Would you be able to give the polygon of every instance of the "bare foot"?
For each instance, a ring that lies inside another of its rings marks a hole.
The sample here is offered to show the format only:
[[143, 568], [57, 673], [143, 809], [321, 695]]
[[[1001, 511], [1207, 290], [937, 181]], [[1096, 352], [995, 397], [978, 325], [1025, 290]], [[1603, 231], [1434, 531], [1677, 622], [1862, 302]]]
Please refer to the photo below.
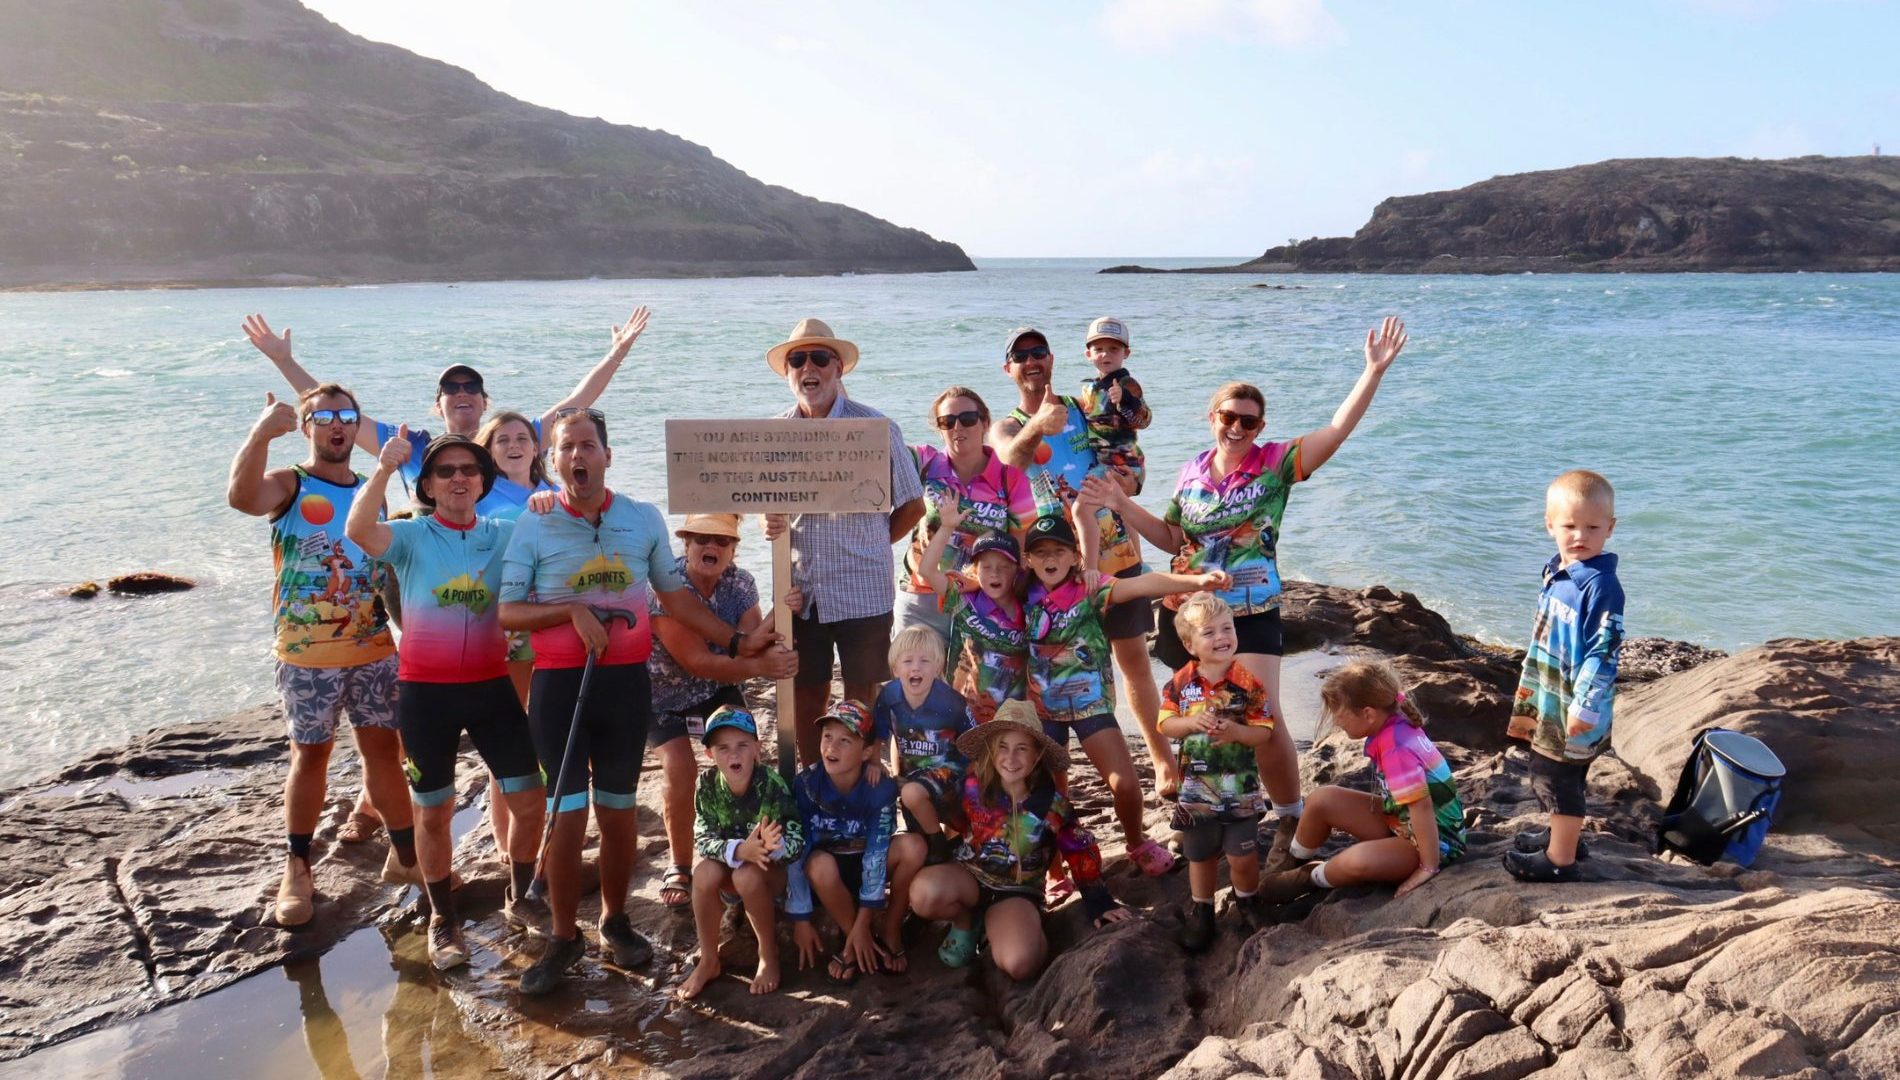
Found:
[[750, 991], [752, 995], [760, 995], [772, 993], [778, 988], [781, 976], [777, 956], [761, 957], [757, 972], [751, 982]]
[[717, 955], [708, 954], [702, 956], [686, 980], [676, 991], [676, 996], [683, 1001], [694, 1000], [716, 979], [723, 973]]

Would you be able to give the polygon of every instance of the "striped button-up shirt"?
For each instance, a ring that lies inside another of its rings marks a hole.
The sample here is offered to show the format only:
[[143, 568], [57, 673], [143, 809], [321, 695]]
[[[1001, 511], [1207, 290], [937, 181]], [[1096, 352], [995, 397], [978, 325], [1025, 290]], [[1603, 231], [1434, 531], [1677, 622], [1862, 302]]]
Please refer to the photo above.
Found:
[[[799, 514], [792, 519], [793, 580], [804, 595], [806, 606], [800, 615], [826, 623], [883, 615], [892, 612], [895, 600], [893, 557], [889, 515], [884, 513]], [[892, 509], [922, 497], [923, 491], [916, 463], [896, 421], [890, 421]], [[849, 399], [841, 389], [826, 419], [884, 418], [883, 413]], [[796, 404], [779, 414], [777, 418], [800, 418]]]

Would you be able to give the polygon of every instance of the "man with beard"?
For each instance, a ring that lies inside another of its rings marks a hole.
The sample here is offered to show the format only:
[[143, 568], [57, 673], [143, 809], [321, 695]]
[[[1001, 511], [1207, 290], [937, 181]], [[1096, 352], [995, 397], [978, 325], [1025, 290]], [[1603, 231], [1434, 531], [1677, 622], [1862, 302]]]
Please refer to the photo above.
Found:
[[[231, 466], [227, 499], [234, 510], [270, 519], [275, 563], [276, 683], [282, 695], [291, 742], [291, 764], [284, 791], [289, 855], [274, 909], [277, 923], [289, 927], [307, 924], [314, 914], [310, 851], [325, 797], [327, 769], [340, 713], [350, 716], [370, 800], [389, 827], [392, 844], [384, 879], [421, 884], [396, 719], [397, 659], [386, 616], [375, 595], [384, 568], [343, 536], [344, 523], [363, 479], [348, 464], [362, 420], [352, 393], [332, 383], [306, 390], [295, 408], [267, 393], [266, 406]], [[301, 427], [309, 443], [308, 455], [297, 467], [266, 470], [270, 442]]]

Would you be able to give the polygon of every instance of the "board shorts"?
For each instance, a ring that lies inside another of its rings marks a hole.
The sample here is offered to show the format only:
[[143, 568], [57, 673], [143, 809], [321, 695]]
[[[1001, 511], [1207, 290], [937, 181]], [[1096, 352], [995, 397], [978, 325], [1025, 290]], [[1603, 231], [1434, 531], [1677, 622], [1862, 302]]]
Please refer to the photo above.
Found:
[[293, 742], [305, 745], [319, 745], [333, 742], [339, 717], [346, 712], [353, 728], [397, 729], [398, 659], [394, 653], [372, 663], [343, 668], [311, 668], [276, 662], [275, 682], [282, 699], [289, 736]]
[[1039, 913], [1046, 910], [1046, 898], [1042, 886], [1032, 890], [998, 889], [979, 882], [979, 897], [972, 913], [980, 919], [989, 908], [1000, 902], [1013, 899], [1022, 899], [1031, 903]]
[[1118, 722], [1114, 714], [1110, 712], [1097, 714], [1070, 721], [1044, 720], [1041, 725], [1044, 733], [1058, 744], [1066, 747], [1072, 733], [1078, 745], [1100, 731], [1118, 729]]
[[[823, 852], [834, 861], [841, 883], [851, 898], [854, 905], [858, 903], [862, 886], [864, 851], [836, 852], [819, 848], [812, 851], [813, 855]], [[809, 875], [809, 855], [807, 861], [807, 871]]]
[[1224, 855], [1230, 860], [1257, 856], [1259, 825], [1263, 815], [1257, 814], [1235, 817], [1219, 814], [1196, 816], [1193, 824], [1181, 830], [1182, 854], [1190, 862], [1205, 862]]
[[646, 735], [651, 719], [651, 700], [647, 666], [643, 663], [596, 665], [573, 745], [578, 759], [558, 791], [554, 790], [568, 743], [584, 668], [545, 668], [534, 671], [530, 696], [529, 728], [549, 790], [550, 812], [565, 812], [585, 807], [591, 778], [594, 805], [604, 809], [633, 809], [644, 756]]
[[834, 649], [844, 684], [855, 685], [883, 683], [890, 678], [888, 658], [893, 614], [887, 614], [823, 623], [814, 618], [795, 617], [793, 635], [799, 664], [794, 683], [795, 687], [829, 686], [832, 679]]
[[[1234, 618], [1237, 642], [1236, 652], [1280, 656], [1284, 655], [1283, 625], [1279, 608]], [[1156, 602], [1157, 627], [1150, 654], [1171, 670], [1179, 671], [1193, 659], [1180, 639], [1175, 622], [1175, 612]]]
[[688, 737], [697, 740], [703, 735], [706, 719], [722, 705], [744, 710], [747, 706], [741, 687], [735, 684], [721, 687], [718, 691], [702, 701], [678, 710], [656, 714], [653, 718], [646, 735], [646, 746], [656, 749], [677, 738]]
[[[1111, 642], [1137, 638], [1145, 638], [1154, 628], [1154, 614], [1151, 600], [1145, 597], [1111, 604], [1103, 614], [1102, 620], [1105, 636]], [[1145, 567], [1139, 563], [1115, 573], [1114, 577], [1124, 579], [1136, 577], [1146, 572]]]
[[511, 680], [505, 676], [476, 683], [435, 683], [406, 681], [399, 683], [398, 718], [406, 757], [404, 767], [416, 806], [439, 806], [455, 798], [454, 768], [464, 730], [503, 793], [531, 790], [542, 786], [540, 767], [526, 721]]

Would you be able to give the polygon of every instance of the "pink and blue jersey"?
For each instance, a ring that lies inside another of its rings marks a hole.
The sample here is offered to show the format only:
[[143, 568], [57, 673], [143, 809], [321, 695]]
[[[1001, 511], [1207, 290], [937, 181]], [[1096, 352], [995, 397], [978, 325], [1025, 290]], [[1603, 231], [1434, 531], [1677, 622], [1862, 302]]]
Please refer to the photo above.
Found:
[[969, 565], [974, 544], [985, 535], [1011, 535], [1027, 528], [1037, 516], [1037, 504], [1027, 476], [1022, 471], [1004, 463], [992, 448], [984, 448], [985, 464], [978, 474], [966, 481], [957, 475], [949, 455], [933, 446], [914, 447], [925, 496], [926, 513], [914, 531], [904, 553], [900, 587], [915, 594], [931, 592], [920, 573], [921, 556], [930, 538], [941, 528], [938, 505], [948, 494], [956, 494], [963, 519], [945, 548], [939, 568], [948, 574], [960, 571]]
[[430, 515], [390, 522], [391, 543], [381, 558], [393, 568], [401, 588], [403, 620], [398, 644], [399, 680], [430, 683], [474, 683], [506, 676], [507, 641], [499, 621], [499, 597], [504, 555], [515, 525], [482, 517], [462, 528]]
[[[608, 492], [597, 526], [572, 509], [563, 495], [556, 509], [545, 515], [528, 514], [518, 520], [505, 557], [500, 600], [508, 602], [564, 603], [578, 601], [594, 608], [627, 613], [633, 628], [618, 620], [609, 627], [609, 646], [598, 662], [607, 665], [644, 663], [653, 648], [648, 599], [652, 591], [673, 592], [685, 585], [671, 550], [665, 521], [657, 507]], [[536, 669], [582, 667], [586, 661], [587, 651], [570, 623], [564, 622], [532, 632]]]
[[1414, 841], [1412, 818], [1417, 809], [1428, 806], [1434, 814], [1442, 863], [1452, 861], [1464, 853], [1467, 841], [1463, 823], [1464, 813], [1449, 765], [1423, 730], [1412, 725], [1402, 714], [1394, 713], [1379, 732], [1368, 738], [1363, 746], [1379, 784], [1383, 810], [1396, 835]]

